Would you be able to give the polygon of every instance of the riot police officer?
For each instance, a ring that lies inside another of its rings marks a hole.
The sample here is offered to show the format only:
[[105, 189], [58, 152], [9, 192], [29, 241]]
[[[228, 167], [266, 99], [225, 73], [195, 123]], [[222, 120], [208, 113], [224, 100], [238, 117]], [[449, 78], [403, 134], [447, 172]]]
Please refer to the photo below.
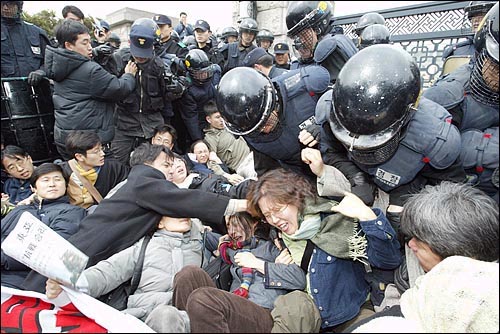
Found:
[[463, 65], [452, 72], [442, 77], [432, 86], [425, 91], [424, 96], [444, 106], [453, 115], [453, 123], [462, 131], [462, 155], [464, 159], [464, 166], [473, 183], [477, 183], [480, 188], [489, 194], [498, 198], [498, 189], [492, 189], [492, 179], [493, 171], [499, 166], [498, 149], [499, 101], [499, 5], [497, 2], [490, 10], [485, 17], [482, 25], [474, 36], [474, 45], [477, 52], [477, 57], [475, 62]]
[[217, 89], [216, 98], [217, 107], [223, 116], [227, 130], [236, 135], [242, 135], [254, 153], [255, 169], [260, 176], [268, 170], [281, 166], [311, 177], [315, 184], [316, 176], [312, 174], [308, 166], [301, 159], [301, 150], [305, 145], [314, 146], [317, 142], [302, 143], [299, 139], [299, 135], [303, 129], [311, 132], [315, 126], [314, 111], [318, 96], [326, 90], [329, 80], [329, 73], [320, 66], [310, 66], [292, 71], [272, 79], [257, 70], [245, 67], [238, 67], [226, 73], [222, 78]]
[[418, 191], [427, 184], [435, 184], [443, 180], [458, 182], [465, 182], [465, 174], [459, 158], [460, 146], [460, 132], [451, 122], [451, 115], [444, 107], [421, 96], [421, 84], [419, 68], [411, 56], [402, 48], [390, 45], [382, 44], [365, 48], [349, 59], [340, 72], [330, 98], [318, 103], [318, 108], [327, 108], [323, 113], [329, 115], [329, 120], [323, 128], [320, 146], [325, 163], [335, 166], [351, 181], [352, 192], [358, 194], [368, 205], [373, 199], [373, 194], [368, 193], [372, 183], [389, 194], [389, 205], [387, 209], [387, 215], [397, 230], [399, 222], [399, 214], [406, 199], [405, 195]]
[[37, 26], [24, 21], [22, 18], [23, 1], [1, 1], [1, 28], [2, 38], [1, 47], [2, 51], [1, 64], [1, 78], [16, 77], [28, 77], [28, 82], [32, 85], [38, 85], [45, 75], [43, 68], [45, 53], [45, 49], [50, 43], [45, 31]]
[[[465, 40], [455, 43], [446, 47], [443, 53], [442, 59], [445, 60], [451, 56], [467, 56], [474, 57], [476, 49], [474, 48], [473, 37], [477, 30], [481, 21], [488, 11], [492, 8], [496, 1], [470, 1], [468, 5], [464, 9], [464, 13], [462, 25], [462, 34], [467, 35]], [[469, 21], [471, 26], [470, 31], [465, 29], [467, 19]]]
[[234, 27], [230, 26], [223, 29], [221, 33], [221, 39], [224, 44], [228, 44], [234, 42], [238, 40], [238, 32]]
[[250, 51], [251, 51], [257, 47], [253, 43], [259, 31], [257, 23], [254, 19], [248, 17], [243, 19], [240, 23], [239, 28], [239, 40], [225, 45], [220, 48], [219, 52], [223, 58], [223, 62], [215, 62], [222, 66], [223, 74], [236, 67], [243, 66], [243, 61]]
[[385, 25], [385, 21], [384, 17], [380, 14], [375, 12], [370, 12], [361, 16], [358, 21], [355, 29], [354, 30], [357, 35], [360, 36], [365, 28], [369, 26], [374, 24], [378, 24]]
[[362, 49], [371, 45], [380, 44], [391, 44], [390, 38], [390, 34], [389, 29], [384, 25], [378, 24], [374, 24], [365, 28], [359, 37], [359, 49]]
[[[215, 99], [216, 87], [220, 80], [221, 76], [221, 70], [220, 66], [211, 62], [205, 52], [199, 49], [191, 49], [185, 59], [185, 66], [187, 69], [187, 77], [190, 84], [187, 90], [188, 99], [194, 101], [195, 107], [190, 115], [194, 115], [194, 119], [189, 119], [187, 113], [183, 118], [189, 133], [191, 140], [186, 147], [190, 146], [192, 142], [203, 138], [203, 134], [202, 130], [208, 126], [203, 107], [210, 100]], [[183, 104], [188, 102], [183, 98]]]
[[256, 39], [256, 43], [258, 47], [262, 47], [263, 48], [268, 52], [274, 41], [274, 35], [270, 30], [266, 29], [261, 29], [257, 34]]
[[[292, 1], [287, 10], [286, 22], [288, 30], [287, 35], [294, 40], [293, 46], [299, 54], [297, 61], [292, 62], [290, 69], [294, 69], [316, 63], [325, 64], [329, 62], [335, 62], [339, 59], [343, 59], [346, 54], [348, 57], [357, 51], [356, 47], [351, 40], [341, 33], [341, 30], [331, 24], [333, 6], [329, 2], [321, 1]], [[323, 43], [321, 50], [318, 50], [319, 44], [323, 39], [336, 37], [328, 43]], [[330, 57], [338, 59], [327, 60]], [[334, 72], [330, 75], [334, 78]], [[316, 54], [317, 50], [320, 54]]]

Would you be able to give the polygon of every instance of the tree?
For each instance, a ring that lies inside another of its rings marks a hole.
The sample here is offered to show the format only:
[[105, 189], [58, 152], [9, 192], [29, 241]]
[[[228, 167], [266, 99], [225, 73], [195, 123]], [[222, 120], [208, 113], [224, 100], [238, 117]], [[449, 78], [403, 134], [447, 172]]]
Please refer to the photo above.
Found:
[[52, 10], [42, 10], [42, 11], [33, 15], [28, 14], [27, 12], [23, 11], [23, 20], [30, 23], [34, 24], [42, 29], [46, 32], [49, 37], [54, 37], [54, 28], [60, 20], [56, 18], [56, 13]]
[[[55, 37], [54, 30], [55, 26], [64, 19], [57, 18], [55, 12], [52, 10], [42, 10], [41, 12], [31, 15], [23, 10], [23, 20], [30, 23], [34, 24], [43, 29], [44, 29], [48, 36], [51, 38]], [[85, 17], [84, 21], [84, 25], [89, 29], [89, 33], [93, 31], [92, 23], [93, 21], [90, 17]]]

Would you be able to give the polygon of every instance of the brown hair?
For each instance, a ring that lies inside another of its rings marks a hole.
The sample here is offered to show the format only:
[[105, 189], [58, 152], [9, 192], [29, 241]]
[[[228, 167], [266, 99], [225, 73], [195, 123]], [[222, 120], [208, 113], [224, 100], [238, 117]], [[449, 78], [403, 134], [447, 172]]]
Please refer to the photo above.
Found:
[[262, 213], [258, 204], [259, 200], [265, 197], [271, 198], [275, 204], [287, 205], [291, 204], [297, 207], [301, 214], [305, 207], [306, 198], [316, 198], [315, 192], [311, 183], [302, 176], [292, 171], [286, 170], [282, 168], [278, 168], [267, 172], [259, 177], [257, 181], [251, 184], [247, 195], [248, 207], [247, 211], [251, 213], [254, 217], [265, 218]]
[[254, 236], [256, 227], [258, 222], [251, 215], [246, 212], [239, 212], [235, 214], [230, 216], [229, 216], [227, 221], [227, 225], [240, 226], [244, 232], [245, 234], [245, 238], [248, 239], [253, 236]]

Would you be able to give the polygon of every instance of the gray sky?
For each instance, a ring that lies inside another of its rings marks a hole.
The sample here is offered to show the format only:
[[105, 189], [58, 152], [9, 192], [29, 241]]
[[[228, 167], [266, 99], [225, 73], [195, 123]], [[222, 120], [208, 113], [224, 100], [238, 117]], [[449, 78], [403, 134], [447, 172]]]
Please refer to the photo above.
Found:
[[[222, 1], [111, 1], [24, 1], [24, 10], [30, 14], [35, 14], [45, 9], [50, 10], [54, 10], [57, 16], [62, 18], [61, 12], [63, 7], [69, 4], [74, 5], [81, 9], [86, 16], [98, 17], [102, 19], [109, 14], [124, 7], [128, 7], [158, 13], [165, 14], [176, 18], [181, 11], [187, 12], [188, 16], [188, 22], [192, 23], [198, 19], [204, 19], [210, 24], [213, 31], [232, 25], [232, 2]], [[335, 1], [335, 16], [341, 16], [358, 13], [405, 6], [418, 3], [429, 2], [427, 1]]]

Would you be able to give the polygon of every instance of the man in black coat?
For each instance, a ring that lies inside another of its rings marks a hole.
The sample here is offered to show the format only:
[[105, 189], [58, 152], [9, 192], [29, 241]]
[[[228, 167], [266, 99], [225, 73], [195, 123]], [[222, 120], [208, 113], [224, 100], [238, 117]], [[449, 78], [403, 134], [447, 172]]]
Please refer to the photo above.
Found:
[[[179, 189], [176, 185], [166, 180], [167, 175], [172, 172], [173, 153], [162, 146], [144, 143], [135, 150], [131, 159], [132, 168], [127, 181], [114, 195], [100, 203], [94, 212], [81, 222], [79, 231], [67, 240], [90, 257], [86, 267], [91, 266], [132, 245], [145, 235], [155, 230], [162, 216], [179, 217], [195, 217], [201, 219], [219, 233], [225, 234], [224, 215], [231, 215], [238, 211], [246, 211], [246, 200], [229, 199], [228, 197], [196, 190]], [[25, 280], [23, 288], [44, 293], [46, 278], [32, 271]]]

